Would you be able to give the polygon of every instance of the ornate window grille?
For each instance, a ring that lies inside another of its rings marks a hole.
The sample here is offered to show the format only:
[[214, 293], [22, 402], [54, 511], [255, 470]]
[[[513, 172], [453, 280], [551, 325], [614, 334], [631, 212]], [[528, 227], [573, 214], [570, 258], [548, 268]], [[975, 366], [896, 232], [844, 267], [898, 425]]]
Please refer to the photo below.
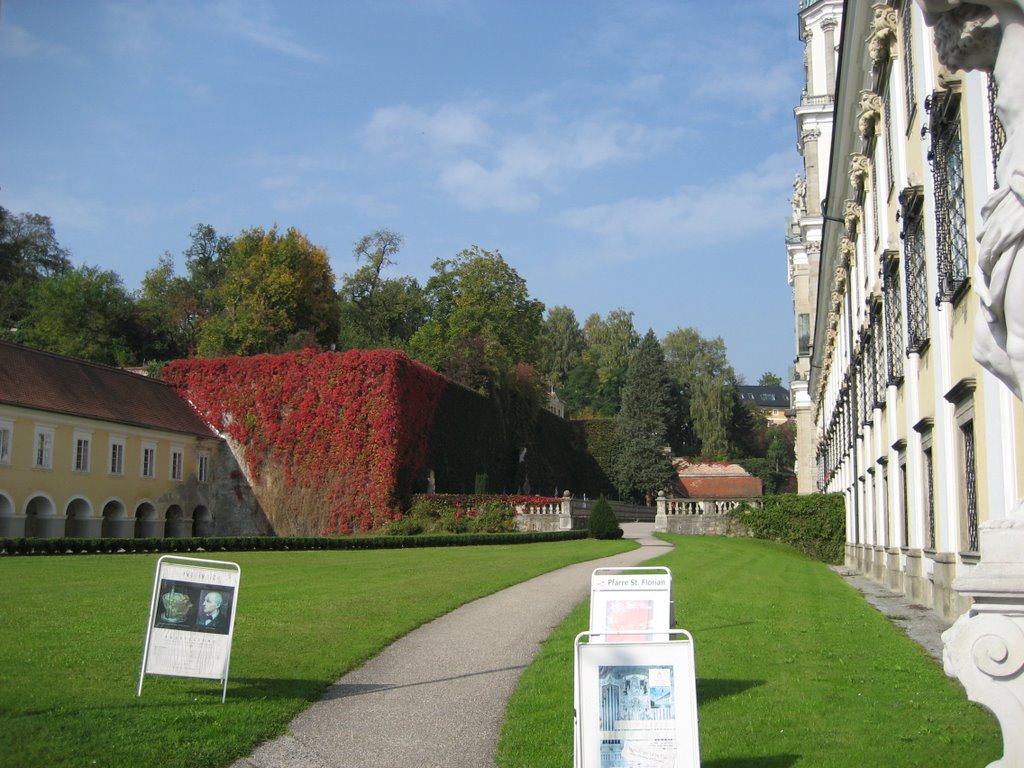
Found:
[[966, 530], [966, 540], [967, 552], [979, 552], [977, 497], [977, 481], [974, 430], [973, 419], [960, 426], [963, 442]]
[[993, 161], [993, 169], [994, 187], [998, 188], [999, 184], [996, 175], [998, 164], [1006, 138], [1005, 130], [995, 110], [995, 105], [998, 94], [998, 85], [993, 75], [989, 74], [987, 82], [988, 88], [990, 138]]
[[901, 210], [903, 223], [901, 236], [903, 240], [905, 269], [907, 322], [908, 327], [907, 352], [920, 352], [926, 347], [929, 339], [929, 329], [926, 258], [924, 240], [924, 225], [922, 212], [923, 200], [921, 187], [906, 188], [900, 195]]
[[902, 295], [900, 283], [899, 262], [898, 255], [894, 252], [886, 252], [883, 267], [883, 296], [885, 316], [886, 362], [887, 384], [898, 385], [902, 382], [904, 374], [903, 362], [904, 354], [902, 308]]
[[968, 280], [968, 247], [962, 140], [959, 113], [960, 95], [951, 91], [937, 91], [925, 101], [925, 105], [930, 114], [931, 149], [928, 156], [933, 168], [937, 238], [938, 302], [952, 301], [966, 288]]
[[876, 408], [884, 408], [887, 383], [888, 378], [886, 374], [886, 340], [883, 330], [883, 318], [882, 305], [878, 304], [875, 308], [872, 319], [872, 335], [874, 347], [874, 360], [872, 368], [874, 377], [873, 381], [874, 403]]
[[927, 516], [928, 548], [935, 551], [936, 545], [935, 514], [935, 504], [933, 474], [933, 457], [931, 447], [924, 451], [925, 476], [927, 492]]
[[901, 503], [902, 521], [901, 546], [905, 547], [909, 546], [909, 512], [907, 482], [907, 469], [906, 462], [902, 461], [899, 466], [898, 478], [900, 483]]
[[904, 85], [906, 94], [907, 116], [907, 124], [910, 125], [914, 111], [916, 96], [914, 81], [912, 50], [912, 11], [914, 4], [914, 0], [905, 0], [901, 16], [901, 38], [902, 66], [904, 77]]

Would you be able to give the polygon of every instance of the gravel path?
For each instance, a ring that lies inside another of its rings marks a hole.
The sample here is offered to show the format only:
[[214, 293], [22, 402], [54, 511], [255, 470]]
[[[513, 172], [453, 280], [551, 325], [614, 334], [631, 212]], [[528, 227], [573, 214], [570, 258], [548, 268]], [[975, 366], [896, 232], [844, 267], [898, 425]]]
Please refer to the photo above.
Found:
[[506, 705], [520, 676], [538, 653], [541, 644], [577, 604], [589, 597], [591, 571], [598, 567], [638, 565], [665, 552], [670, 546], [652, 536], [652, 524], [623, 524], [626, 537], [637, 540], [642, 546], [628, 553], [566, 567], [472, 602], [410, 633], [330, 687], [322, 700], [291, 721], [288, 734], [258, 747], [253, 754], [232, 764], [234, 768], [491, 768]]

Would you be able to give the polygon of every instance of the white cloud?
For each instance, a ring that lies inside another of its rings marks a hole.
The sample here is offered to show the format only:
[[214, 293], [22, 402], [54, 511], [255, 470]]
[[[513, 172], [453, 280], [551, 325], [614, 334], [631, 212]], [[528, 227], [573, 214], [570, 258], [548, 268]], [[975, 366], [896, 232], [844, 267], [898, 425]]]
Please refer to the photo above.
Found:
[[[556, 188], [567, 176], [619, 162], [627, 158], [651, 155], [668, 147], [682, 134], [679, 130], [651, 129], [639, 124], [594, 116], [574, 122], [519, 130], [496, 127], [509, 125], [519, 119], [519, 110], [513, 106], [500, 113], [492, 104], [452, 104], [429, 111], [403, 104], [375, 110], [363, 134], [368, 150], [416, 163], [428, 173], [436, 174], [437, 184], [455, 200], [468, 209], [530, 210], [539, 206], [542, 191]], [[543, 123], [541, 116], [533, 114], [534, 123]]]
[[588, 234], [601, 244], [606, 258], [615, 260], [662, 256], [695, 250], [712, 243], [719, 245], [741, 240], [755, 233], [781, 229], [792, 172], [792, 159], [788, 152], [768, 158], [755, 169], [702, 186], [687, 185], [674, 194], [659, 198], [632, 197], [613, 203], [566, 210], [554, 219], [567, 228]]
[[326, 56], [301, 42], [293, 32], [277, 21], [270, 5], [262, 0], [219, 0], [212, 7], [213, 16], [225, 30], [263, 48], [294, 58], [313, 63], [321, 63], [326, 60]]

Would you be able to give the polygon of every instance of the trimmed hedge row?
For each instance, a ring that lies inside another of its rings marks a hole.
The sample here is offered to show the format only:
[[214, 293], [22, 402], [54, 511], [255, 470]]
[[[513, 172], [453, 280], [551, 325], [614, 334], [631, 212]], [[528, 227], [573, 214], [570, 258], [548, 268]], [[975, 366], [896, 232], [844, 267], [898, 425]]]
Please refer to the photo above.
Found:
[[733, 518], [747, 527], [755, 537], [785, 542], [815, 559], [832, 564], [842, 563], [844, 557], [846, 536], [845, 525], [845, 505], [843, 495], [838, 493], [805, 495], [787, 494], [762, 497], [762, 506], [759, 510], [743, 504], [731, 513]]
[[50, 539], [32, 538], [0, 538], [0, 555], [128, 554], [193, 552], [198, 553], [245, 551], [342, 550], [355, 550], [517, 544], [583, 539], [587, 537], [586, 531], [556, 531], [479, 534], [347, 537], [220, 537], [194, 538], [119, 538], [85, 539], [59, 538]]

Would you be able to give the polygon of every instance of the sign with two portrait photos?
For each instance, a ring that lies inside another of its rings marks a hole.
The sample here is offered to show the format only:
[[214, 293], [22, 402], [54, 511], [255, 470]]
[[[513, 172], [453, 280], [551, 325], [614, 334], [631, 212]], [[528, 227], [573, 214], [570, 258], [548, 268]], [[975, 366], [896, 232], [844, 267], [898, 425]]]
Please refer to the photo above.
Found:
[[594, 633], [593, 642], [614, 642], [668, 639], [664, 633], [672, 626], [672, 575], [668, 567], [634, 567], [630, 568], [598, 568], [592, 572], [589, 632]]
[[168, 555], [158, 558], [138, 689], [140, 695], [145, 674], [213, 679], [223, 681], [222, 702], [226, 697], [227, 681], [241, 569], [236, 563]]
[[587, 631], [576, 637], [575, 699], [576, 721], [575, 748], [575, 768], [699, 768], [700, 762], [693, 639], [686, 630], [667, 630], [665, 641], [604, 642]]

